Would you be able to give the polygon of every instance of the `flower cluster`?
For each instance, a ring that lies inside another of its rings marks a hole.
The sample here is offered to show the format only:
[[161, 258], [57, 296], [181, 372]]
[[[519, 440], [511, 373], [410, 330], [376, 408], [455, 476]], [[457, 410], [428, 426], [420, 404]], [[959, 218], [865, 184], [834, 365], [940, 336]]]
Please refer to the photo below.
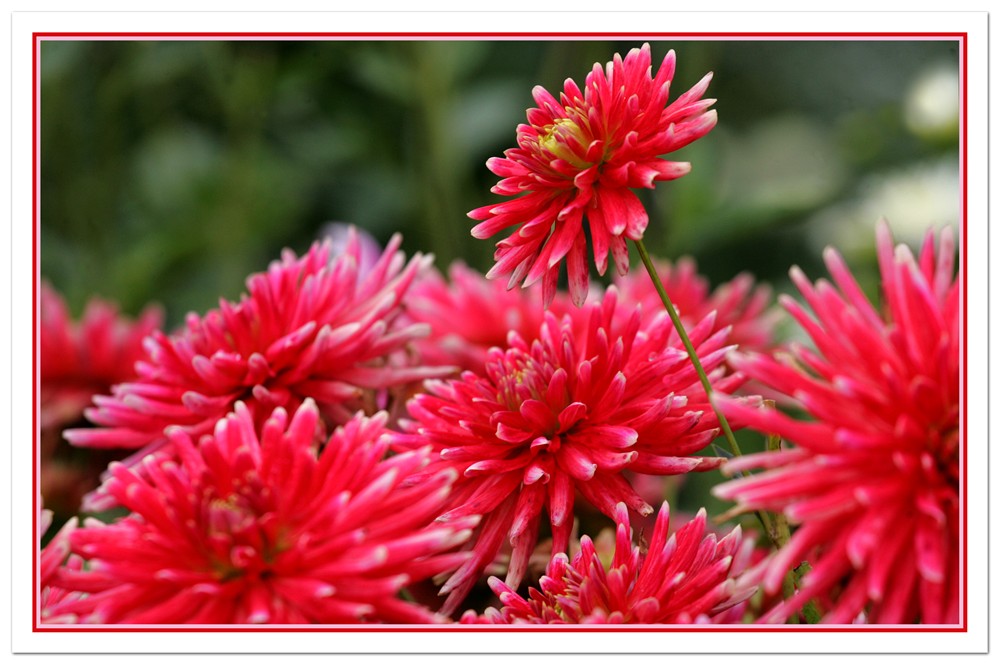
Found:
[[[462, 474], [446, 518], [482, 513], [484, 519], [471, 547], [475, 555], [444, 585], [443, 591], [451, 594], [445, 611], [455, 610], [507, 539], [514, 548], [506, 582], [516, 587], [538, 538], [542, 513], [547, 513], [555, 551], [567, 550], [576, 494], [610, 518], [619, 502], [644, 515], [654, 510], [631, 488], [622, 471], [661, 475], [710, 470], [721, 464], [723, 458], [692, 456], [716, 437], [717, 425], [698, 380], [666, 316], [658, 318], [641, 330], [638, 311], [622, 312], [617, 305], [617, 292], [612, 287], [602, 301], [560, 318], [549, 312], [532, 342], [511, 331], [506, 349], [491, 349], [482, 375], [467, 371], [457, 380], [432, 382], [409, 403], [408, 435], [398, 437], [397, 447], [407, 450], [430, 443], [440, 457], [431, 468], [452, 468]], [[725, 375], [721, 364], [727, 351], [725, 330], [711, 335], [714, 318], [710, 316], [690, 333], [717, 385], [732, 390], [742, 381], [739, 375]]]
[[184, 330], [172, 336], [156, 331], [146, 338], [148, 360], [137, 364], [138, 378], [114, 387], [111, 396], [98, 396], [86, 417], [101, 427], [69, 430], [64, 435], [79, 447], [141, 448], [144, 455], [168, 443], [163, 428], [179, 425], [194, 437], [206, 433], [241, 400], [260, 423], [278, 406], [294, 411], [306, 398], [312, 398], [331, 425], [343, 423], [358, 409], [376, 410], [379, 391], [436, 374], [406, 362], [405, 345], [427, 331], [423, 325], [395, 325], [401, 314], [400, 304], [417, 273], [429, 263], [425, 257], [415, 256], [408, 263], [397, 249], [402, 239], [394, 237], [376, 264], [361, 273], [362, 247], [354, 235], [340, 254], [333, 257], [331, 241], [315, 244], [303, 258], [287, 252], [265, 272], [247, 279], [248, 294], [237, 304], [221, 300], [219, 308], [202, 317], [189, 314]]

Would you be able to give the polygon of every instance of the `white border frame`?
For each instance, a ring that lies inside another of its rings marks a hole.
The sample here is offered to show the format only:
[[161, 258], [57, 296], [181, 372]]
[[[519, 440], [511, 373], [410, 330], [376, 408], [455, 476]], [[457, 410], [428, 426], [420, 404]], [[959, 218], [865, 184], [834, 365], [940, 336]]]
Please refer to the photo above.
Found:
[[10, 372], [11, 401], [3, 400], [1, 416], [11, 423], [11, 505], [0, 506], [0, 511], [11, 514], [11, 644], [13, 652], [52, 653], [87, 652], [116, 653], [174, 652], [423, 653], [519, 652], [524, 653], [658, 653], [849, 652], [854, 653], [985, 652], [988, 647], [987, 616], [987, 531], [979, 526], [987, 524], [987, 464], [968, 465], [968, 633], [877, 633], [852, 630], [846, 633], [730, 633], [716, 637], [702, 633], [502, 632], [274, 633], [193, 633], [31, 632], [31, 602], [31, 550], [30, 477], [23, 470], [31, 467], [31, 393], [24, 387], [31, 385], [32, 310], [31, 293], [32, 273], [31, 144], [32, 34], [36, 32], [443, 32], [520, 32], [545, 29], [567, 32], [636, 32], [637, 25], [651, 32], [968, 32], [968, 254], [965, 258], [968, 274], [968, 445], [978, 461], [987, 448], [987, 364], [981, 361], [987, 354], [987, 117], [987, 15], [983, 13], [693, 13], [640, 12], [618, 13], [423, 13], [212, 13], [156, 12], [134, 13], [24, 13], [12, 14], [11, 51], [11, 283], [0, 291], [11, 295], [10, 337], [4, 327], [0, 339], [11, 343]]

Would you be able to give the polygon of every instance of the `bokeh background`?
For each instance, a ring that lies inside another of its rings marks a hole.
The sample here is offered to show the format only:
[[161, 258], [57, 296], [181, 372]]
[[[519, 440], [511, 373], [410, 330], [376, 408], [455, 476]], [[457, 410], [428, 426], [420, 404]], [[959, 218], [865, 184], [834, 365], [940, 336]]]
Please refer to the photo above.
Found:
[[[203, 312], [224, 298], [238, 299], [247, 274], [263, 269], [286, 246], [302, 253], [328, 221], [354, 222], [382, 241], [401, 231], [407, 252], [434, 252], [439, 268], [458, 258], [484, 271], [491, 265], [493, 243], [471, 239], [466, 211], [499, 199], [488, 191], [496, 180], [484, 162], [512, 145], [536, 83], [556, 92], [568, 76], [581, 83], [593, 64], [640, 45], [639, 41], [512, 41], [44, 41], [41, 56], [41, 270], [78, 315], [92, 294], [114, 300], [130, 315], [154, 300], [164, 306], [171, 327], [189, 311]], [[720, 123], [711, 134], [675, 155], [694, 164], [692, 174], [642, 195], [652, 218], [646, 244], [660, 257], [693, 256], [714, 285], [745, 269], [787, 293], [787, 268], [797, 263], [813, 278], [823, 275], [821, 248], [837, 245], [874, 297], [874, 223], [887, 216], [898, 239], [916, 244], [929, 226], [958, 225], [960, 196], [958, 158], [959, 97], [957, 41], [665, 41], [652, 43], [654, 67], [671, 47], [679, 55], [674, 98], [711, 70]]]

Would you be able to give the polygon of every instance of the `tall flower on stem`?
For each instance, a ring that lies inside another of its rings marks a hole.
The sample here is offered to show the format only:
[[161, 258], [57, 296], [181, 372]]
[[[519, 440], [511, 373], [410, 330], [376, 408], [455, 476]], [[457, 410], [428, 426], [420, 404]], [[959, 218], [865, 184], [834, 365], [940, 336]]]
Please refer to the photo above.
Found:
[[570, 561], [564, 552], [553, 556], [537, 588], [530, 588], [528, 598], [518, 595], [517, 590], [493, 576], [488, 583], [504, 605], [500, 610], [489, 608], [481, 618], [468, 613], [462, 619], [464, 623], [514, 624], [519, 623], [545, 624], [588, 623], [686, 624], [711, 621], [714, 616], [728, 617], [728, 610], [747, 599], [756, 589], [739, 584], [737, 577], [752, 554], [752, 541], [743, 541], [739, 526], [719, 541], [714, 534], [705, 535], [706, 520], [704, 510], [668, 538], [670, 511], [667, 502], [661, 506], [648, 544], [644, 551], [633, 545], [627, 506], [622, 502], [615, 507], [616, 536], [614, 553], [609, 565], [605, 564], [590, 537], [585, 535], [580, 541], [580, 552]]
[[[553, 552], [568, 548], [576, 495], [610, 517], [619, 502], [644, 515], [654, 510], [630, 486], [622, 470], [661, 475], [716, 469], [722, 458], [691, 456], [715, 438], [717, 426], [692, 368], [665, 315], [639, 333], [639, 313], [616, 318], [617, 291], [611, 287], [601, 303], [592, 303], [559, 319], [549, 311], [535, 340], [528, 342], [512, 332], [507, 350], [491, 349], [483, 376], [466, 371], [459, 380], [428, 382], [427, 391], [407, 403], [411, 419], [396, 445], [403, 450], [430, 444], [441, 457], [428, 468], [453, 468], [460, 474], [444, 520], [482, 513], [483, 521], [470, 543], [473, 557], [446, 582], [441, 592], [450, 594], [443, 611], [450, 614], [466, 596], [507, 539], [513, 548], [506, 580], [512, 587], [521, 582], [545, 513], [553, 536]], [[693, 338], [720, 384], [733, 389], [743, 380], [740, 375], [725, 375], [726, 331], [711, 334], [714, 322], [711, 316], [693, 330]]]
[[542, 281], [545, 302], [549, 303], [555, 294], [560, 262], [566, 259], [571, 297], [580, 305], [587, 296], [589, 266], [583, 220], [587, 219], [596, 269], [603, 275], [611, 252], [619, 273], [626, 274], [629, 266], [626, 239], [641, 240], [648, 222], [647, 212], [632, 189], [654, 187], [657, 181], [677, 179], [690, 171], [690, 164], [660, 158], [707, 134], [717, 122], [716, 112], [708, 110], [715, 100], [702, 98], [712, 77], [710, 73], [688, 91], [668, 104], [669, 91], [675, 68], [675, 53], [670, 50], [653, 77], [649, 43], [630, 51], [624, 59], [617, 55], [604, 68], [595, 63], [582, 91], [572, 79], [567, 79], [559, 100], [539, 85], [532, 92], [538, 107], [527, 110], [528, 123], [517, 126], [517, 147], [487, 162], [488, 169], [502, 178], [492, 191], [516, 199], [475, 209], [468, 216], [481, 222], [471, 231], [476, 238], [488, 238], [505, 229], [517, 225], [515, 233], [498, 243], [491, 277], [508, 276], [510, 287]]
[[114, 465], [108, 489], [131, 514], [109, 525], [91, 524], [69, 535], [73, 552], [87, 560], [84, 570], [62, 570], [58, 581], [63, 588], [87, 593], [74, 602], [61, 602], [60, 610], [92, 623], [277, 623], [434, 622], [440, 617], [398, 596], [406, 585], [455, 568], [468, 554], [452, 551], [467, 538], [477, 519], [474, 515], [448, 524], [435, 522], [456, 475], [453, 471], [421, 473], [428, 460], [427, 448], [385, 458], [388, 445], [384, 411], [372, 418], [354, 417], [319, 448], [319, 409], [309, 399], [290, 417], [280, 406], [268, 417], [259, 436], [250, 409], [241, 403], [197, 444], [179, 426], [168, 430], [179, 461], [162, 454], [147, 457], [140, 474], [122, 464]]
[[718, 486], [715, 493], [746, 508], [782, 511], [798, 528], [769, 564], [763, 577], [765, 589], [775, 591], [788, 571], [807, 559], [813, 568], [803, 579], [800, 591], [766, 618], [781, 622], [814, 597], [830, 604], [824, 622], [849, 623], [863, 612], [870, 623], [953, 623], [958, 621], [959, 578], [959, 347], [959, 283], [954, 274], [954, 241], [950, 228], [942, 232], [936, 248], [934, 233], [929, 231], [917, 258], [905, 245], [894, 248], [888, 225], [881, 221], [877, 230], [878, 259], [882, 278], [883, 312], [879, 312], [864, 295], [839, 255], [830, 248], [824, 257], [836, 287], [822, 280], [813, 286], [797, 268], [791, 274], [814, 316], [789, 297], [782, 304], [811, 337], [816, 349], [795, 348], [791, 357], [780, 359], [756, 355], [733, 357], [734, 364], [749, 376], [797, 400], [814, 421], [797, 421], [772, 409], [756, 410], [727, 401], [723, 408], [760, 431], [776, 433], [796, 445], [793, 449], [750, 455], [726, 464], [731, 473], [757, 467], [767, 471]]
[[[486, 162], [491, 171], [503, 178], [491, 191], [517, 199], [472, 210], [468, 216], [481, 222], [471, 230], [474, 237], [487, 238], [508, 227], [518, 226], [517, 231], [497, 244], [496, 262], [487, 277], [509, 276], [508, 287], [542, 281], [545, 305], [554, 299], [560, 262], [566, 258], [570, 294], [576, 305], [582, 305], [588, 293], [589, 266], [583, 218], [588, 220], [594, 260], [600, 275], [606, 271], [609, 250], [621, 276], [629, 271], [627, 239], [633, 240], [707, 395], [712, 395], [712, 387], [695, 348], [662, 285], [642, 240], [649, 218], [633, 188], [653, 188], [657, 181], [677, 179], [690, 171], [690, 164], [660, 158], [707, 134], [718, 122], [713, 99], [702, 99], [711, 79], [711, 73], [668, 105], [669, 91], [675, 68], [675, 52], [668, 52], [654, 78], [649, 44], [630, 51], [624, 59], [617, 55], [604, 68], [595, 63], [582, 91], [571, 78], [566, 80], [559, 101], [539, 85], [532, 91], [538, 106], [527, 111], [528, 124], [518, 125], [518, 147]], [[725, 416], [712, 407], [734, 455], [741, 452]]]

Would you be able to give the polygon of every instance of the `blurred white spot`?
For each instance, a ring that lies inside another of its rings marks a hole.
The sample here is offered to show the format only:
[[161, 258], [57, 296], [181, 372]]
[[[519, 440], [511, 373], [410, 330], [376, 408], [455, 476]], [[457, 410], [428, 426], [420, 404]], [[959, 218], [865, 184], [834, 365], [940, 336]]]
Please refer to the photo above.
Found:
[[959, 82], [957, 68], [940, 65], [925, 69], [914, 82], [907, 94], [904, 103], [904, 120], [908, 128], [918, 136], [926, 138], [945, 136], [957, 132], [959, 117]]
[[816, 240], [817, 252], [827, 245], [833, 245], [846, 256], [872, 253], [875, 223], [882, 216], [889, 221], [896, 241], [918, 247], [928, 228], [940, 228], [946, 225], [958, 226], [960, 209], [960, 184], [958, 163], [954, 158], [934, 162], [922, 163], [894, 171], [875, 174], [867, 178], [859, 189], [859, 198], [822, 210], [811, 221], [816, 233], [809, 234]]

